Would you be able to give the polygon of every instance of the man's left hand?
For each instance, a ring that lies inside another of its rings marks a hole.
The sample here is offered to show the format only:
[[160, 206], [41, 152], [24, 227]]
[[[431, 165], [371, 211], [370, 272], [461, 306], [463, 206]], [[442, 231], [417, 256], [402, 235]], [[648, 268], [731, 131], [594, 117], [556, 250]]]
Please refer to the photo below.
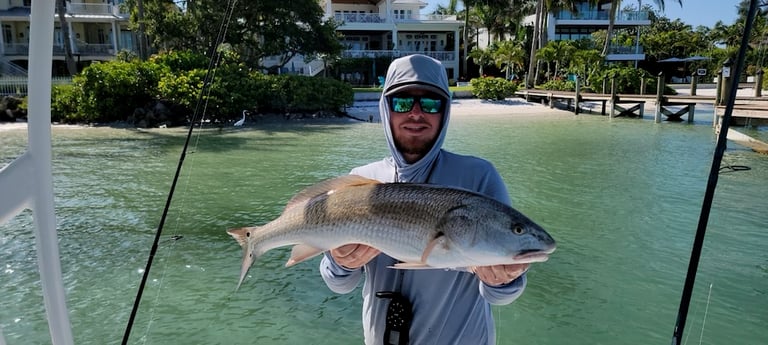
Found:
[[527, 263], [523, 264], [513, 264], [489, 266], [476, 266], [471, 269], [479, 279], [489, 286], [498, 286], [507, 284], [518, 278], [528, 270], [530, 264]]

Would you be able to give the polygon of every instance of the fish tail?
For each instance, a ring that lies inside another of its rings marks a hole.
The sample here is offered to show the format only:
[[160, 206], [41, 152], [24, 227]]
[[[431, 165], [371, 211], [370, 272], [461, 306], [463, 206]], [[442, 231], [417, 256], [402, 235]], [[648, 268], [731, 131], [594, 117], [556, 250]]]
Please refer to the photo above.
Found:
[[226, 231], [240, 244], [243, 249], [243, 255], [241, 267], [241, 271], [239, 281], [235, 290], [238, 290], [248, 272], [252, 264], [258, 257], [261, 254], [254, 252], [254, 248], [248, 244], [248, 240], [253, 234], [253, 232], [258, 230], [258, 227], [244, 227], [240, 228], [230, 229]]

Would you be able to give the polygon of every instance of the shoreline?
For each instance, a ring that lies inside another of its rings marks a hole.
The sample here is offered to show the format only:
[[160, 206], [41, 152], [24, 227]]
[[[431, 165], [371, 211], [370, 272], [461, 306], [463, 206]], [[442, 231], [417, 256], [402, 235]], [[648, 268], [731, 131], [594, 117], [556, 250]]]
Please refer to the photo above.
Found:
[[[451, 103], [451, 117], [476, 117], [499, 116], [511, 119], [520, 118], [569, 118], [574, 116], [572, 112], [535, 103], [527, 102], [521, 98], [508, 98], [504, 100], [496, 101], [473, 99], [454, 99]], [[350, 107], [346, 109], [347, 115], [340, 118], [346, 118], [353, 121], [369, 122], [372, 118], [373, 122], [379, 122], [378, 101], [358, 101]], [[27, 122], [16, 121], [18, 122], [0, 122], [0, 132], [6, 131], [27, 129]], [[74, 129], [83, 129], [105, 127], [111, 127], [111, 125], [92, 125], [52, 124], [53, 128]], [[123, 128], [133, 128], [135, 127], [117, 126]]]

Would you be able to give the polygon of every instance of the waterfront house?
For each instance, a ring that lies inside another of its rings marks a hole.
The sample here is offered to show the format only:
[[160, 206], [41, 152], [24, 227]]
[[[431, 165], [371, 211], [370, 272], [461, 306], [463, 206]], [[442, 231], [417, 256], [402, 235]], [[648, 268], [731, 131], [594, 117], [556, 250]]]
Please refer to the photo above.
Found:
[[[561, 10], [548, 15], [547, 36], [549, 40], [576, 40], [582, 38], [589, 38], [591, 34], [599, 30], [606, 30], [609, 25], [609, 19], [611, 4], [611, 0], [600, 0], [597, 5], [593, 5], [591, 1], [582, 1], [577, 4], [577, 11], [573, 12], [566, 10]], [[610, 46], [606, 57], [606, 61], [641, 61], [645, 59], [643, 48], [640, 44], [639, 29], [631, 45], [614, 44]], [[650, 26], [649, 12], [642, 10], [623, 10], [619, 1], [614, 24], [614, 31], [622, 28]]]
[[[427, 5], [426, 1], [414, 0], [320, 0], [320, 6], [324, 11], [326, 19], [333, 18], [341, 25], [337, 29], [343, 36], [342, 42], [347, 47], [341, 56], [345, 58], [393, 58], [415, 53], [425, 54], [441, 61], [448, 74], [449, 78], [458, 79], [460, 62], [459, 49], [462, 22], [454, 16], [424, 14], [420, 13]], [[302, 57], [297, 57], [287, 64], [292, 71], [299, 71], [303, 74], [316, 75], [322, 72], [324, 65], [319, 59], [305, 64]], [[353, 84], [377, 84], [379, 76], [354, 73], [348, 76]], [[267, 66], [272, 62], [268, 59], [263, 62]]]
[[[66, 2], [66, 18], [70, 33], [69, 39], [75, 59], [79, 62], [101, 61], [113, 59], [118, 51], [125, 49], [138, 52], [135, 36], [129, 29], [129, 12], [121, 6], [124, 0], [72, 0]], [[28, 66], [31, 0], [0, 0], [0, 22], [3, 31], [0, 37], [0, 62], [3, 66], [0, 72], [5, 75], [12, 74], [24, 74]], [[50, 19], [54, 21], [54, 36], [53, 51], [54, 71], [63, 69], [65, 56], [63, 36], [58, 16]]]

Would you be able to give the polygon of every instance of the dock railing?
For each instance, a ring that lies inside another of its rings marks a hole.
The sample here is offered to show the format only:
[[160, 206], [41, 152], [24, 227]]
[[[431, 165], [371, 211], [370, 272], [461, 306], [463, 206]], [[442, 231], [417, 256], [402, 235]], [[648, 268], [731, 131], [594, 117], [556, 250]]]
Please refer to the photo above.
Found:
[[[0, 79], [0, 95], [4, 95], [25, 96], [29, 94], [29, 78], [25, 76], [2, 76]], [[51, 80], [52, 85], [72, 84], [72, 77], [52, 77]]]

